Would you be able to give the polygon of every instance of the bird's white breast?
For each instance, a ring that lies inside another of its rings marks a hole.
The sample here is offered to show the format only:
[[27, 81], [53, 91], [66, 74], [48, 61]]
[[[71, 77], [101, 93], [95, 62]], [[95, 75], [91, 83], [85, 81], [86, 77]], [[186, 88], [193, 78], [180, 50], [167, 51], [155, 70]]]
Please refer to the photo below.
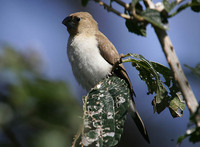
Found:
[[112, 67], [101, 55], [98, 47], [98, 43], [95, 37], [96, 36], [87, 36], [79, 35], [75, 37], [70, 37], [68, 41], [68, 46], [67, 51], [69, 60], [71, 64], [73, 72], [77, 80], [82, 86], [82, 87], [87, 89], [88, 92], [91, 88], [92, 88], [100, 81], [104, 78], [110, 73]]

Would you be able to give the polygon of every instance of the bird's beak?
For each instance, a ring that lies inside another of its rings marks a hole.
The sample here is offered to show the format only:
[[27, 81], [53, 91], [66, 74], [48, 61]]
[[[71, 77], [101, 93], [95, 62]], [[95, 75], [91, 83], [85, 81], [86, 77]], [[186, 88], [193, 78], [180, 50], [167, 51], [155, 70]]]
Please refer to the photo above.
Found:
[[72, 16], [68, 16], [62, 21], [62, 25], [63, 24], [67, 27], [71, 25], [72, 21]]

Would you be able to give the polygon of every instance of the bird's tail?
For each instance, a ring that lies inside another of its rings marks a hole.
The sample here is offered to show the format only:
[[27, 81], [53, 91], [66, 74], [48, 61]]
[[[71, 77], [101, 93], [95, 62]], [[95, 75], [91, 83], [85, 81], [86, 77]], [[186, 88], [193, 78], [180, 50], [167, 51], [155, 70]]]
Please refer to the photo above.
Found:
[[135, 106], [135, 103], [131, 100], [130, 99], [129, 108], [129, 112], [131, 116], [139, 130], [142, 135], [149, 144], [150, 142], [149, 137], [145, 126], [137, 110]]

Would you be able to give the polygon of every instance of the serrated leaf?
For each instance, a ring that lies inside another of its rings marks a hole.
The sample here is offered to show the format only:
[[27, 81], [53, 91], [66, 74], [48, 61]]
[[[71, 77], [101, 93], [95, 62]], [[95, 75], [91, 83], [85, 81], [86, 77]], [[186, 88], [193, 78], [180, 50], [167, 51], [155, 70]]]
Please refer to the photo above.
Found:
[[168, 13], [177, 6], [177, 1], [176, 0], [170, 3], [169, 2], [168, 0], [163, 0], [163, 2], [162, 2], [164, 6], [165, 9]]
[[84, 106], [84, 129], [82, 133], [82, 139], [81, 143], [85, 146], [94, 145], [101, 147], [105, 146], [109, 147], [110, 146], [115, 146], [119, 141], [121, 137], [123, 130], [123, 128], [126, 117], [128, 105], [128, 100], [130, 96], [130, 91], [127, 84], [124, 80], [114, 76], [107, 78], [102, 81], [93, 89], [89, 92], [87, 96], [83, 98]]
[[[139, 71], [139, 75], [141, 79], [145, 81], [148, 88], [148, 94], [156, 94], [152, 102], [154, 111], [155, 112], [159, 113], [158, 114], [168, 107], [173, 117], [180, 117], [183, 112], [184, 107], [184, 103], [181, 99], [177, 99], [177, 97], [180, 98], [178, 94], [179, 92], [180, 94], [180, 90], [177, 86], [175, 81], [173, 77], [172, 71], [166, 67], [160, 64], [153, 62], [151, 62], [146, 59], [142, 56], [137, 54], [127, 54], [125, 57], [131, 56], [133, 58], [126, 59], [122, 61], [125, 62], [132, 62], [132, 65]], [[161, 81], [161, 76], [163, 77], [165, 81]]]
[[164, 18], [160, 12], [154, 9], [150, 9], [148, 8], [140, 14], [145, 20], [153, 25], [165, 30], [169, 29], [168, 28], [168, 26], [166, 18]]
[[82, 6], [86, 6], [87, 5], [89, 0], [81, 0], [81, 2]]

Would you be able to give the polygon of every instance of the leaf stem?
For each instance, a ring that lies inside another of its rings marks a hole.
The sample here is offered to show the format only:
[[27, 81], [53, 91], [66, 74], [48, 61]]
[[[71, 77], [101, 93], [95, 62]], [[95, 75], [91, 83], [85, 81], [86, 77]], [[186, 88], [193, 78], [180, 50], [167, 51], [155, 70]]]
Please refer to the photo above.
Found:
[[193, 3], [189, 2], [185, 4], [180, 6], [176, 11], [168, 16], [168, 18], [170, 18], [174, 16], [183, 10], [187, 8], [192, 6], [192, 4]]

